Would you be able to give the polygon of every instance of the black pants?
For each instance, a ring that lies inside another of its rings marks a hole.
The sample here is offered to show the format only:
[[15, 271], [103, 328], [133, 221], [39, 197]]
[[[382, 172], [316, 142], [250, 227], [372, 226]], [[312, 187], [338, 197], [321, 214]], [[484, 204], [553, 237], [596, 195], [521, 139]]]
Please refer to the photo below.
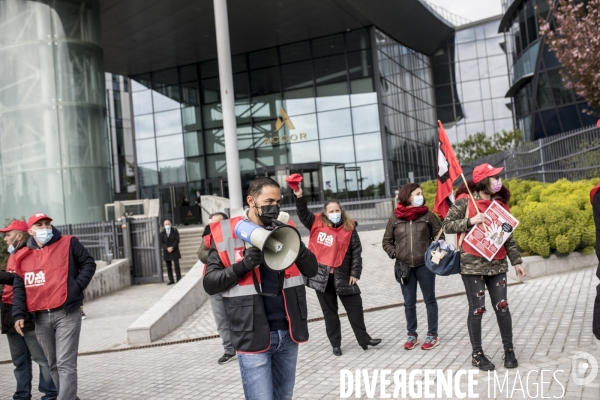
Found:
[[181, 275], [179, 263], [179, 259], [174, 259], [176, 260], [170, 261], [165, 260], [166, 266], [167, 266], [167, 270], [169, 282], [174, 282], [173, 277], [172, 262], [174, 262], [175, 266], [175, 271], [178, 283], [181, 279]]
[[[337, 296], [335, 290], [333, 274], [329, 274], [329, 277], [325, 292], [316, 291], [317, 296], [324, 315], [327, 335], [333, 348], [341, 346], [341, 326], [338, 311], [338, 307]], [[339, 297], [347, 312], [349, 321], [360, 346], [367, 345], [371, 338], [366, 330], [362, 302], [361, 294], [355, 294], [353, 295], [343, 295]]]
[[482, 316], [486, 312], [485, 301], [485, 287], [487, 287], [493, 308], [495, 312], [504, 348], [505, 351], [513, 348], [512, 320], [507, 301], [507, 284], [506, 273], [493, 276], [469, 275], [461, 275], [465, 287], [469, 305], [469, 312], [467, 320], [468, 328], [471, 342], [474, 353], [483, 351], [482, 346], [481, 330]]

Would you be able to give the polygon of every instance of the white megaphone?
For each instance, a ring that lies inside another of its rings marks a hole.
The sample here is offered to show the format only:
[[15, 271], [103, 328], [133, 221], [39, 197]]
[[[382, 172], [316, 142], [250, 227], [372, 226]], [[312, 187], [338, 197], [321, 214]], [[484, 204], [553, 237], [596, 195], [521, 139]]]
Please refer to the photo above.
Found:
[[289, 225], [281, 224], [277, 225], [273, 230], [268, 230], [258, 225], [246, 220], [241, 220], [236, 225], [234, 229], [235, 234], [238, 238], [247, 243], [260, 249], [263, 255], [263, 261], [266, 267], [274, 271], [281, 271], [286, 269], [293, 265], [298, 256], [301, 240], [299, 232], [293, 227]]

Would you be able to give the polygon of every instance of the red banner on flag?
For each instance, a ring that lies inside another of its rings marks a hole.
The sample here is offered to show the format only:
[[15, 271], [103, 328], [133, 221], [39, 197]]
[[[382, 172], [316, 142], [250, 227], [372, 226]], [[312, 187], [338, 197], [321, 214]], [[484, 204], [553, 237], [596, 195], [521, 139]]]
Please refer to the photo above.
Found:
[[439, 130], [438, 160], [437, 173], [437, 190], [435, 204], [433, 212], [437, 213], [440, 217], [445, 218], [451, 206], [454, 202], [453, 183], [462, 173], [462, 169], [455, 155], [449, 140], [441, 122], [438, 120]]

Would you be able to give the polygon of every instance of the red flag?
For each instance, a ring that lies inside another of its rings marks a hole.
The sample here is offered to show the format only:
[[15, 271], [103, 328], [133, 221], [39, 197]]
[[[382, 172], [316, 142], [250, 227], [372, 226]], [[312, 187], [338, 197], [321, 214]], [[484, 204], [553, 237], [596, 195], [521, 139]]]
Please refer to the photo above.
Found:
[[453, 183], [462, 173], [462, 169], [455, 155], [441, 121], [438, 121], [439, 129], [439, 137], [437, 177], [437, 190], [435, 204], [433, 211], [443, 218], [445, 218], [451, 206], [454, 202]]

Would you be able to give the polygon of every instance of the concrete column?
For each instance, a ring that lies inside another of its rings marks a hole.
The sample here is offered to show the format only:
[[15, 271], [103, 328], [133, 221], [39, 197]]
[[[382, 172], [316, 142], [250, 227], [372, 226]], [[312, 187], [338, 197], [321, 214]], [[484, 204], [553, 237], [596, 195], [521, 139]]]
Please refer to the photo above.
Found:
[[233, 86], [230, 43], [228, 23], [227, 3], [226, 0], [214, 0], [214, 6], [217, 46], [222, 109], [227, 169], [228, 184], [230, 204], [232, 209], [242, 208], [243, 202], [239, 157], [236, 127], [235, 102]]

